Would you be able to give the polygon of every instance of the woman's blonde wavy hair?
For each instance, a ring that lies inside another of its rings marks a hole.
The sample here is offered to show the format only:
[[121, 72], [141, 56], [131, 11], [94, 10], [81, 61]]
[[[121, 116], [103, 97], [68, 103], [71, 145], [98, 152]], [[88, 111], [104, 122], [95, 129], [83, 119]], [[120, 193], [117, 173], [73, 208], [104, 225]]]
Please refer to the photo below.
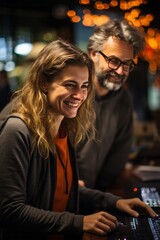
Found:
[[51, 112], [46, 94], [44, 93], [42, 85], [43, 85], [44, 81], [49, 82], [57, 81], [56, 77], [60, 72], [64, 68], [69, 65], [87, 66], [89, 73], [89, 83], [88, 94], [87, 98], [80, 107], [77, 114], [76, 118], [63, 118], [63, 125], [72, 144], [74, 146], [78, 143], [84, 138], [93, 139], [95, 136], [95, 130], [94, 126], [95, 114], [93, 109], [92, 104], [94, 97], [94, 89], [93, 85], [94, 71], [94, 66], [92, 61], [87, 54], [75, 46], [61, 39], [52, 42], [43, 48], [35, 60], [30, 70], [29, 76], [24, 83], [23, 87], [17, 92], [19, 105], [18, 103], [16, 111], [20, 114], [22, 118], [31, 131], [33, 135], [34, 144], [37, 144], [39, 151], [41, 155], [47, 158], [50, 151], [55, 154], [56, 152], [54, 141], [56, 135], [56, 131], [55, 127], [56, 125], [53, 111]]

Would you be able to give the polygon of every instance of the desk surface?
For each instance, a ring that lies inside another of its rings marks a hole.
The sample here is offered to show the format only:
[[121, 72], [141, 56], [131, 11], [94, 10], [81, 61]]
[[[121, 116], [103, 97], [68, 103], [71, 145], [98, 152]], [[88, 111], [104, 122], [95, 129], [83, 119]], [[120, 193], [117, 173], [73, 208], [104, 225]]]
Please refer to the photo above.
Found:
[[107, 236], [101, 237], [103, 236], [98, 236], [86, 233], [84, 233], [83, 238], [82, 240], [107, 240]]

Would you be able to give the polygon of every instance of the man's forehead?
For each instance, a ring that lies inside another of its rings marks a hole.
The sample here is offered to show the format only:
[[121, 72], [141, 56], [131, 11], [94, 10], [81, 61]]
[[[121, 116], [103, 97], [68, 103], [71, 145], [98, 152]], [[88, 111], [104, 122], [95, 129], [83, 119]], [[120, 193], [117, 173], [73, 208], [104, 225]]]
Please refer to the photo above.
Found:
[[109, 37], [104, 44], [103, 47], [102, 51], [107, 55], [112, 55], [120, 58], [121, 59], [133, 59], [134, 54], [134, 50], [132, 45], [123, 40], [119, 39], [116, 39], [112, 37]]

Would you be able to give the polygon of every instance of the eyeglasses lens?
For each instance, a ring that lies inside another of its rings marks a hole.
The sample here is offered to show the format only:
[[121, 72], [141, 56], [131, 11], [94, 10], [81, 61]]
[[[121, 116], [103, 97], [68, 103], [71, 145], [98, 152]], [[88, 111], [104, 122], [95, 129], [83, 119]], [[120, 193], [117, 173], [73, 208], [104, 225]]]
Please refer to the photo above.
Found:
[[107, 62], [108, 63], [108, 67], [111, 69], [116, 70], [120, 67], [121, 63], [123, 66], [123, 70], [129, 72], [133, 71], [133, 70], [135, 67], [135, 65], [133, 61], [132, 60], [124, 62], [123, 62], [119, 59], [115, 57], [107, 57], [103, 52], [99, 51], [99, 52], [104, 58]]

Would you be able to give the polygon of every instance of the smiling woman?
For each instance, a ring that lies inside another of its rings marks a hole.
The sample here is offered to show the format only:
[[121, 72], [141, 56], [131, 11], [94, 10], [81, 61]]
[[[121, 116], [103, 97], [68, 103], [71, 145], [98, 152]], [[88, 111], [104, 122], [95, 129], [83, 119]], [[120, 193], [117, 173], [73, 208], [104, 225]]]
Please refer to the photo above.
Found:
[[[92, 82], [94, 71], [93, 64], [88, 55], [72, 45], [62, 40], [52, 42], [42, 49], [32, 65], [28, 79], [24, 82], [24, 86], [15, 94], [15, 99], [10, 104], [8, 112], [1, 126], [0, 145], [5, 146], [0, 151], [2, 157], [0, 163], [0, 188], [2, 189], [0, 199], [1, 204], [0, 211], [4, 234], [2, 239], [46, 239], [46, 236], [55, 239], [58, 232], [63, 239], [65, 233], [70, 234], [68, 229], [81, 231], [83, 224], [83, 216], [75, 215], [71, 212], [77, 213], [78, 185], [75, 159], [73, 150], [73, 146], [81, 140], [86, 134], [89, 138], [94, 137], [94, 129], [93, 125], [94, 117], [94, 113], [92, 107], [92, 101], [94, 93]], [[7, 149], [8, 143], [10, 147], [9, 152]]]
[[[54, 138], [59, 130], [59, 127], [62, 123], [62, 119], [68, 135], [72, 135], [72, 144], [77, 143], [83, 136], [85, 134], [92, 136], [94, 132], [92, 125], [93, 121], [91, 117], [93, 113], [92, 105], [93, 93], [92, 79], [94, 71], [92, 63], [88, 56], [76, 47], [61, 40], [59, 40], [51, 43], [42, 50], [32, 66], [28, 79], [22, 89], [17, 93], [19, 98], [22, 100], [17, 111], [21, 114], [22, 118], [34, 134], [34, 138], [35, 142], [38, 141], [38, 148], [42, 155], [45, 154], [47, 157], [50, 149], [55, 154]], [[70, 102], [78, 101], [77, 113], [69, 117], [69, 113], [66, 113], [69, 109], [66, 103], [70, 96]], [[86, 85], [86, 81], [88, 87], [85, 98], [80, 99], [75, 97], [75, 89], [80, 91], [81, 87], [83, 90]], [[84, 116], [84, 110], [87, 104], [88, 111]], [[87, 96], [86, 102], [83, 103], [80, 109], [80, 102], [82, 103]], [[63, 107], [68, 108], [64, 114]], [[71, 118], [76, 117], [68, 121], [68, 117]], [[46, 128], [48, 129], [47, 134], [46, 133]], [[75, 86], [73, 88], [73, 81]], [[84, 121], [86, 124], [84, 127]]]

